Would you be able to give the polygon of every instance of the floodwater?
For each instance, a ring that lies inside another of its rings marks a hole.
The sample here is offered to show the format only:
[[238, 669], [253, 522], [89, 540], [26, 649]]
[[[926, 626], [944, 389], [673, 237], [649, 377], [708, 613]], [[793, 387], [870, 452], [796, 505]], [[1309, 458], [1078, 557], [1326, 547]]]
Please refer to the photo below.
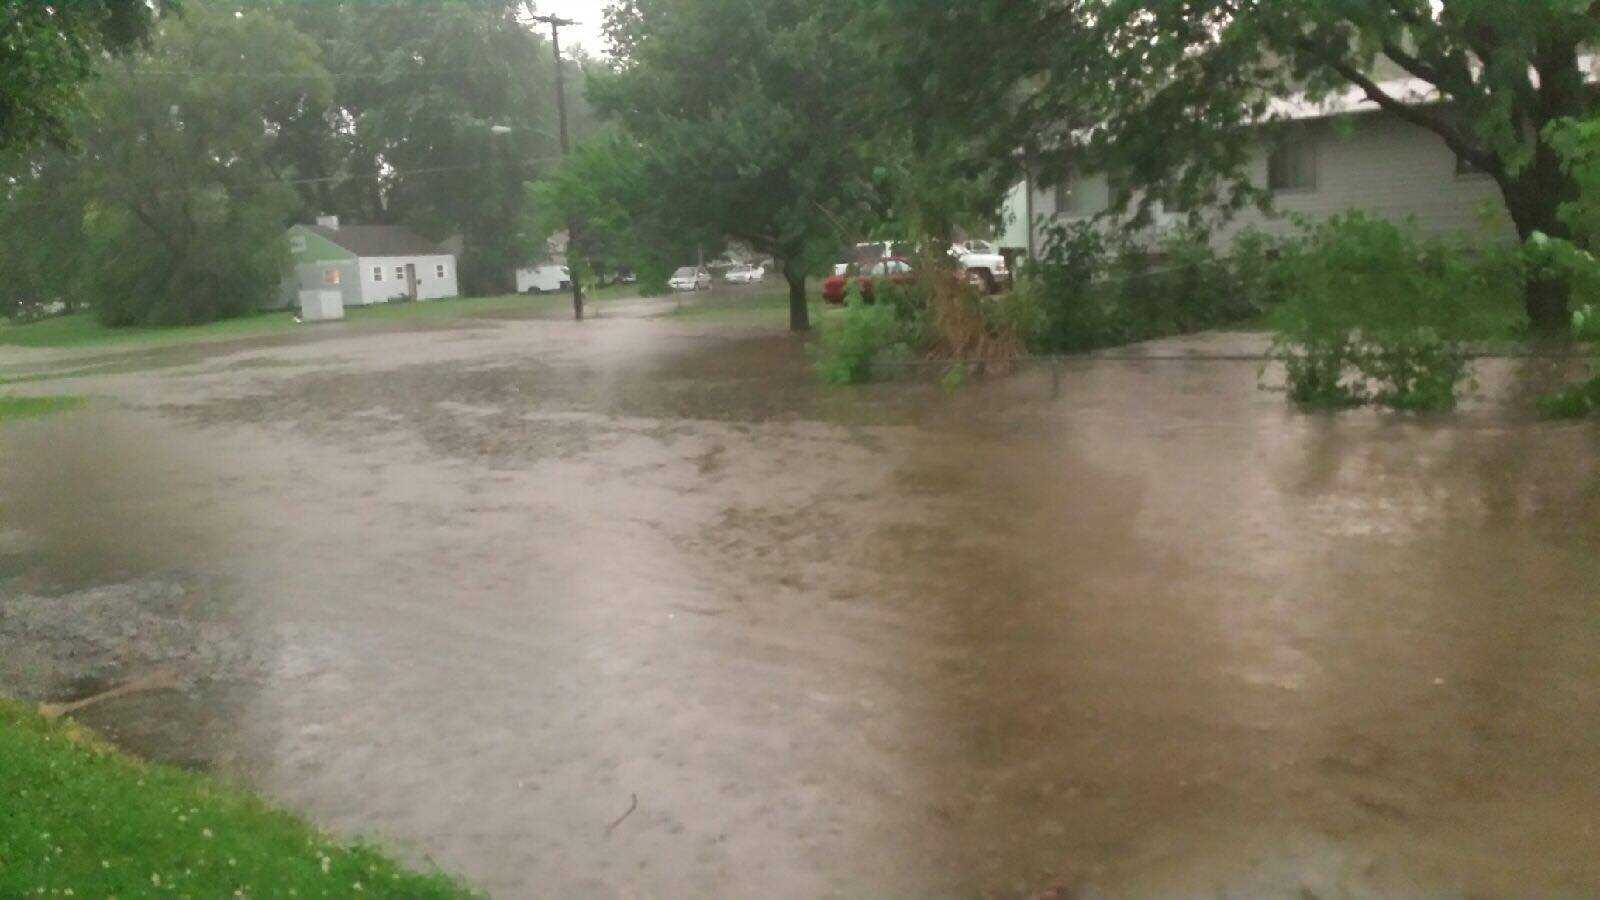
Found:
[[[139, 749], [236, 777], [342, 833], [371, 835], [502, 896], [896, 895], [1173, 894], [1260, 896], [1595, 894], [1600, 877], [1600, 428], [1535, 422], [1520, 410], [1553, 374], [1542, 362], [1484, 364], [1482, 397], [1452, 416], [1302, 415], [1259, 387], [1252, 362], [1097, 360], [1036, 372], [947, 392], [914, 381], [835, 391], [810, 380], [802, 346], [784, 336], [665, 320], [513, 321], [227, 349], [160, 369], [27, 386], [108, 397], [88, 411], [6, 429], [2, 508], [12, 510], [8, 590], [38, 593], [172, 572], [215, 588], [208, 640], [239, 644], [183, 694], [134, 697], [87, 717]], [[1173, 343], [1180, 352], [1252, 345], [1254, 337], [1216, 336]]]

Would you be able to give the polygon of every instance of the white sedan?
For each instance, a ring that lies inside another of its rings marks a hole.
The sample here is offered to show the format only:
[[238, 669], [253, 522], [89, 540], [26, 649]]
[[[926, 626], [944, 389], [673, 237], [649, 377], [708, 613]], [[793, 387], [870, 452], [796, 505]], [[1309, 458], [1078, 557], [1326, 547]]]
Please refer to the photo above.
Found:
[[763, 282], [765, 275], [765, 267], [757, 266], [751, 267], [747, 266], [732, 269], [725, 276], [725, 280], [731, 284], [742, 284], [747, 285]]
[[668, 283], [669, 288], [675, 291], [694, 291], [709, 290], [711, 286], [711, 277], [705, 270], [687, 266], [679, 269], [673, 274]]

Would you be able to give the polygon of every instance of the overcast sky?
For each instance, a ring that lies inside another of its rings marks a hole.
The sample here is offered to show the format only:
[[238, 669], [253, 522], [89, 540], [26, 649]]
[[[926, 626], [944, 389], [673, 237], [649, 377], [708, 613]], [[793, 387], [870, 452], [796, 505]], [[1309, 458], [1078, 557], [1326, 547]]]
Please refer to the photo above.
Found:
[[603, 11], [607, 3], [603, 0], [538, 0], [537, 5], [541, 14], [555, 14], [567, 19], [576, 20], [579, 25], [562, 29], [563, 49], [571, 42], [581, 45], [592, 54], [601, 55], [606, 53], [608, 48], [602, 35]]

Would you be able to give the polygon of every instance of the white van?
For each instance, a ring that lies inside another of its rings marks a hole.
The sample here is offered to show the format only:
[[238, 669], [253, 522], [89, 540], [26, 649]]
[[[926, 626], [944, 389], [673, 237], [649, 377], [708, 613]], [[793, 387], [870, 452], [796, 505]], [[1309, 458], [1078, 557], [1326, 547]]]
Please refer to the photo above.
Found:
[[552, 264], [546, 264], [540, 266], [518, 269], [515, 274], [516, 282], [517, 293], [543, 293], [569, 290], [572, 285], [569, 267]]

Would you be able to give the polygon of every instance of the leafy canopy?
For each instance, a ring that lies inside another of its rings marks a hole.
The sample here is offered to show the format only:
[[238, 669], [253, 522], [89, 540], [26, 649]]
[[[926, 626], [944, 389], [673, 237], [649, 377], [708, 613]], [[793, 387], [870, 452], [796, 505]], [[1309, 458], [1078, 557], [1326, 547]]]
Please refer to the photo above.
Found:
[[104, 53], [125, 51], [143, 43], [162, 11], [174, 5], [168, 0], [74, 0], [49, 4], [39, 0], [4, 0], [0, 5], [0, 108], [0, 151], [20, 152], [41, 141], [62, 145], [69, 141], [67, 122], [79, 99], [82, 86], [93, 77]]
[[836, 250], [846, 223], [860, 217], [872, 188], [871, 123], [862, 117], [860, 66], [868, 49], [850, 26], [852, 6], [847, 0], [630, 0], [613, 8], [607, 29], [618, 57], [614, 72], [590, 80], [590, 94], [598, 109], [636, 141], [644, 157], [645, 176], [655, 193], [659, 221], [712, 230], [779, 259], [791, 289], [791, 328], [808, 328], [804, 279]]
[[[108, 76], [93, 84], [71, 129], [79, 151], [49, 153], [17, 168], [7, 185], [0, 227], [5, 268], [28, 274], [16, 288], [37, 292], [31, 300], [87, 299], [107, 324], [186, 324], [213, 320], [258, 308], [276, 298], [289, 259], [282, 229], [296, 206], [294, 191], [276, 179], [274, 163], [297, 121], [323, 107], [332, 91], [314, 44], [283, 23], [262, 12], [232, 13], [195, 5], [182, 17], [162, 21], [149, 52], [109, 64]], [[273, 71], [273, 78], [236, 77], [241, 73]], [[46, 234], [29, 234], [41, 222], [48, 223]]]

